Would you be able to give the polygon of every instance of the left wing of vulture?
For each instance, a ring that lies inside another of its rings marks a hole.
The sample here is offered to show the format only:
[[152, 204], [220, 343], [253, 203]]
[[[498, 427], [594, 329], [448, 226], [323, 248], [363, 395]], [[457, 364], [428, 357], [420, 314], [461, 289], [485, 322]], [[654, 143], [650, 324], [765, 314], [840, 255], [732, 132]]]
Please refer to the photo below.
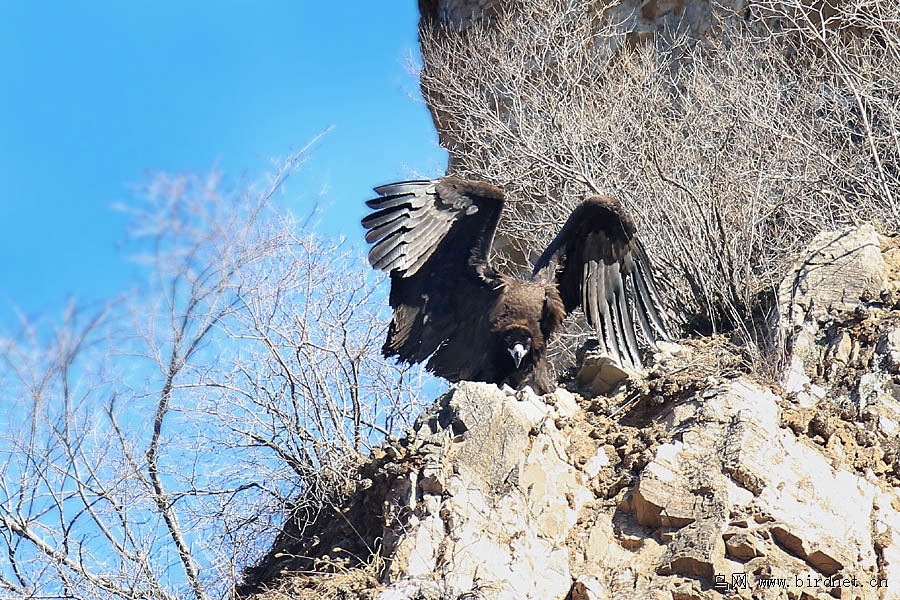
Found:
[[633, 222], [616, 200], [606, 196], [594, 196], [586, 200], [573, 211], [563, 228], [537, 261], [533, 274], [535, 280], [550, 282], [555, 278], [567, 313], [581, 305], [590, 325], [595, 327], [598, 340], [609, 354], [625, 366], [634, 369], [642, 368], [633, 315], [636, 315], [647, 341], [654, 347], [657, 340], [668, 340], [662, 309], [648, 258], [636, 235]]
[[367, 241], [373, 244], [368, 258], [373, 268], [389, 272], [391, 281], [390, 302], [394, 314], [382, 353], [410, 363], [427, 360], [429, 370], [452, 381], [474, 377], [487, 351], [489, 312], [500, 292], [501, 281], [490, 267], [488, 257], [504, 201], [503, 191], [489, 184], [449, 177], [436, 180], [408, 181], [375, 188], [380, 197], [366, 202], [374, 211], [363, 219]]

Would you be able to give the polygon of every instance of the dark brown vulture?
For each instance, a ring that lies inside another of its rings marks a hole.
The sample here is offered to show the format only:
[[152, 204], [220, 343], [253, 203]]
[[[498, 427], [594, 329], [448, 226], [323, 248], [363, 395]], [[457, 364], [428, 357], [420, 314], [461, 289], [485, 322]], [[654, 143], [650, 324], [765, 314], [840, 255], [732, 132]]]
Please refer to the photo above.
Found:
[[362, 221], [367, 241], [374, 244], [368, 256], [373, 268], [389, 272], [391, 280], [390, 303], [394, 314], [382, 353], [412, 364], [428, 359], [427, 369], [452, 382], [463, 380], [483, 381], [520, 388], [528, 384], [540, 395], [556, 389], [546, 357], [547, 343], [570, 311], [581, 305], [589, 323], [596, 328], [598, 341], [611, 357], [627, 368], [639, 370], [642, 366], [633, 317], [635, 313], [648, 342], [655, 348], [655, 341], [668, 339], [648, 257], [636, 236], [634, 224], [617, 201], [607, 196], [592, 196], [574, 210], [558, 235], [541, 255], [528, 281], [496, 273], [487, 261], [504, 201], [504, 193], [493, 185], [448, 177], [436, 180], [400, 182], [374, 189], [381, 197], [366, 202], [374, 211]]

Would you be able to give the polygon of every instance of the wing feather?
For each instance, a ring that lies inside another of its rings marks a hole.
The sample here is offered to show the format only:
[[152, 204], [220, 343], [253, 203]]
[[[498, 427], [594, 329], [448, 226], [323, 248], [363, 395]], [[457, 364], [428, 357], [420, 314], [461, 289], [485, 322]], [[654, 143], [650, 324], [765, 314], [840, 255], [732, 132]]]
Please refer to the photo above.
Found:
[[[411, 181], [398, 182], [384, 185], [374, 188], [374, 191], [383, 197], [412, 194], [418, 196], [435, 193], [431, 187], [438, 180], [413, 180]], [[379, 203], [383, 198], [377, 198], [366, 202]]]
[[660, 301], [650, 263], [642, 244], [636, 239], [634, 258], [634, 280], [638, 291], [637, 296], [642, 308], [638, 313], [642, 320], [642, 327], [645, 332], [650, 330], [652, 326], [656, 333], [656, 340], [651, 336], [647, 336], [651, 344], [657, 340], [669, 341], [669, 337], [663, 317], [664, 310]]
[[409, 215], [404, 213], [398, 214], [393, 212], [382, 215], [372, 215], [379, 217], [363, 221], [363, 225], [370, 228], [365, 237], [366, 241], [371, 243], [377, 240], [388, 240], [397, 232], [406, 225], [410, 219]]
[[636, 337], [635, 327], [631, 315], [631, 309], [628, 303], [626, 291], [624, 286], [620, 285], [615, 293], [616, 301], [616, 312], [618, 324], [619, 342], [619, 348], [628, 356], [627, 361], [636, 366], [641, 366], [641, 356]]
[[[414, 193], [395, 193], [366, 201], [366, 205], [370, 208], [380, 211], [384, 209], [389, 209], [404, 205], [408, 205], [414, 209], [422, 207], [425, 203], [429, 201], [429, 195], [423, 192], [417, 195]], [[375, 190], [383, 189], [388, 186], [383, 186], [379, 188]]]
[[370, 253], [370, 262], [374, 268], [388, 271], [392, 270], [394, 264], [403, 259], [403, 248], [396, 244], [394, 245], [388, 245], [379, 249], [377, 253]]
[[382, 353], [409, 362], [419, 362], [429, 358], [428, 369], [452, 381], [466, 378], [479, 362], [478, 351], [487, 346], [488, 328], [484, 320], [497, 296], [497, 277], [489, 266], [488, 256], [503, 205], [503, 194], [499, 189], [488, 184], [447, 177], [436, 180], [400, 182], [375, 188], [381, 196], [366, 203], [375, 211], [363, 219], [367, 241], [373, 244], [369, 254], [369, 262], [374, 268], [389, 272], [391, 279], [390, 303], [394, 314]]
[[430, 257], [431, 249], [436, 247], [440, 242], [443, 236], [444, 232], [442, 224], [438, 223], [431, 223], [417, 229], [414, 236], [406, 236], [410, 238], [407, 242], [406, 255], [406, 259], [404, 263], [400, 268], [406, 272], [415, 273]]
[[642, 368], [640, 350], [636, 334], [635, 315], [647, 341], [654, 347], [657, 340], [669, 339], [649, 261], [636, 235], [631, 219], [616, 200], [601, 195], [587, 199], [573, 211], [563, 228], [537, 261], [533, 274], [534, 279], [549, 281], [555, 278], [567, 313], [581, 305], [589, 323], [595, 328], [598, 341], [612, 358], [632, 369]]
[[[405, 277], [413, 276], [440, 246], [444, 246], [442, 260], [451, 260], [460, 268], [487, 268], [488, 255], [503, 203], [503, 194], [499, 189], [488, 184], [447, 177], [437, 180], [412, 181], [380, 186], [375, 191], [385, 196], [366, 202], [377, 211], [362, 219], [362, 224], [367, 229], [366, 240], [373, 244], [369, 257], [371, 265], [377, 269], [402, 271]], [[397, 263], [383, 261], [382, 258], [399, 248], [405, 258]], [[459, 248], [451, 248], [451, 239]]]

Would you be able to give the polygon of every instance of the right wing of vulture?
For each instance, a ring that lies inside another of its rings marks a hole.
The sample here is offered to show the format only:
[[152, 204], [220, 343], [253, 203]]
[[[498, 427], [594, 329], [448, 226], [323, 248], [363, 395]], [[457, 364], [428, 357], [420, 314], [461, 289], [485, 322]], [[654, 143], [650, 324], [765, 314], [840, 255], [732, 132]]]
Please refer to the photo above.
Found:
[[567, 313], [581, 305], [590, 326], [595, 327], [597, 338], [607, 352], [625, 366], [634, 369], [642, 366], [632, 315], [636, 315], [647, 340], [654, 348], [656, 340], [669, 340], [649, 261], [640, 242], [636, 237], [633, 223], [617, 201], [607, 196], [594, 196], [586, 200], [573, 211], [563, 228], [539, 259], [534, 269], [534, 278], [543, 281], [556, 279]]
[[375, 188], [381, 197], [366, 202], [374, 211], [361, 222], [367, 230], [366, 240], [373, 244], [368, 256], [372, 267], [390, 273], [391, 281], [390, 303], [394, 314], [383, 350], [384, 356], [395, 356], [406, 362], [420, 362], [431, 356], [427, 367], [435, 373], [452, 381], [466, 378], [478, 366], [477, 350], [487, 347], [483, 337], [489, 329], [484, 322], [498, 293], [499, 280], [488, 265], [488, 257], [503, 204], [503, 192], [488, 184], [446, 177], [438, 180], [401, 182]]

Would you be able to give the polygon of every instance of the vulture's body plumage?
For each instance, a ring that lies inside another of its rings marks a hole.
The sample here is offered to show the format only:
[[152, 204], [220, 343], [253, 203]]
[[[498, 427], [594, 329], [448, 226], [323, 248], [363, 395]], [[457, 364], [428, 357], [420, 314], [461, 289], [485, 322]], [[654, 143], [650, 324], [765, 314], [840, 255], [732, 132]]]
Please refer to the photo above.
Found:
[[501, 190], [489, 184], [446, 177], [438, 180], [402, 182], [375, 188], [380, 197], [366, 203], [374, 211], [363, 220], [367, 241], [373, 244], [368, 257], [372, 267], [390, 273], [393, 317], [382, 353], [412, 364], [427, 360], [427, 369], [451, 381], [483, 381], [520, 388], [528, 384], [540, 395], [556, 389], [546, 357], [547, 343], [568, 313], [581, 305], [605, 352], [628, 369], [639, 369], [642, 365], [633, 316], [637, 317], [649, 345], [668, 338], [649, 261], [635, 233], [634, 224], [615, 199], [603, 196], [590, 197], [577, 207], [538, 261], [529, 280], [516, 279], [494, 272], [488, 259], [505, 198]]

